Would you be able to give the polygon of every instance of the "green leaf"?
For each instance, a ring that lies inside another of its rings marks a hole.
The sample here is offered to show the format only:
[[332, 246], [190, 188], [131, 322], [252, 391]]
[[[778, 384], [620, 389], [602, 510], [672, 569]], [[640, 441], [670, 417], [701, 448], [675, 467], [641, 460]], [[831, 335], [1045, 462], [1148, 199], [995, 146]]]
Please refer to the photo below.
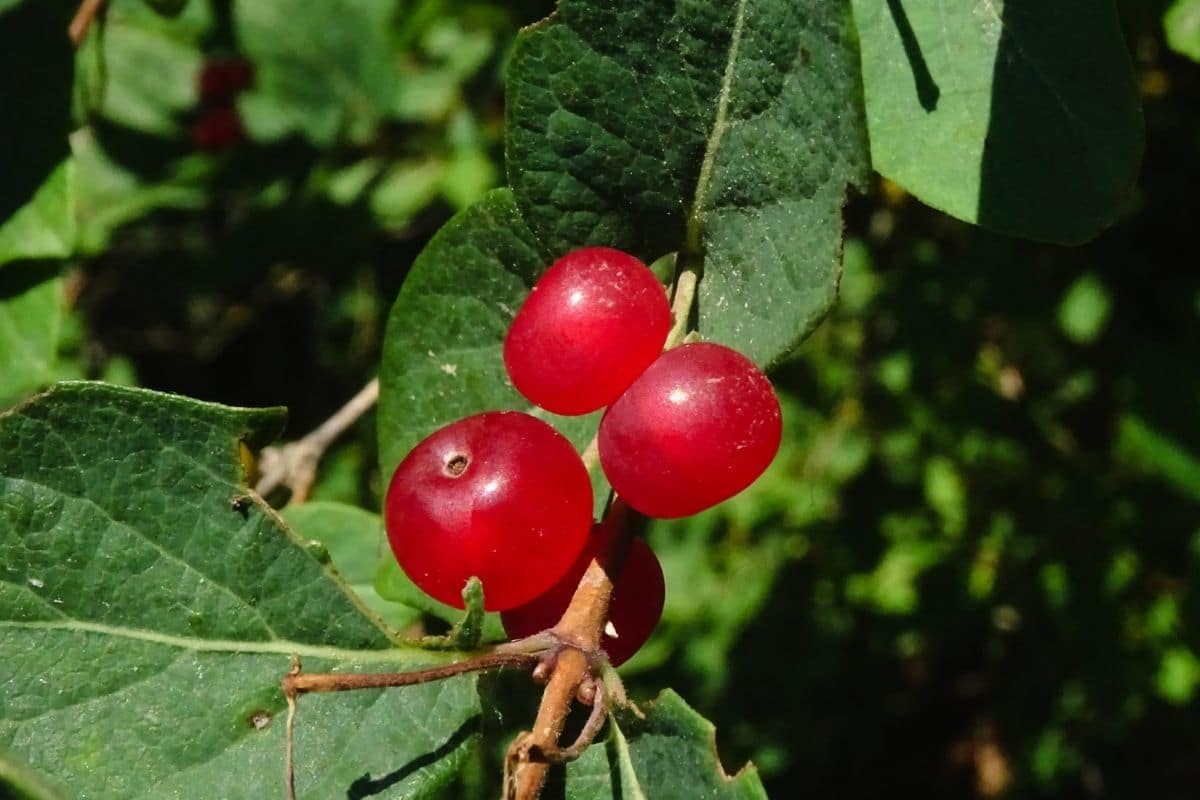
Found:
[[88, 254], [102, 252], [113, 235], [121, 226], [136, 220], [158, 208], [198, 209], [204, 206], [209, 199], [202, 186], [189, 173], [189, 164], [185, 160], [155, 181], [146, 181], [134, 171], [127, 169], [109, 156], [97, 140], [92, 129], [84, 128], [72, 135], [73, 156], [78, 176], [72, 198], [76, 209], [75, 217], [78, 227], [77, 252]]
[[18, 762], [0, 750], [0, 796], [8, 800], [59, 800], [64, 797], [45, 777], [34, 772], [22, 763]]
[[29, 259], [64, 258], [72, 253], [75, 241], [74, 191], [75, 183], [75, 164], [69, 157], [61, 163], [38, 189], [30, 201], [0, 225], [0, 266], [11, 261]]
[[1200, 0], [1176, 0], [1164, 15], [1163, 24], [1168, 46], [1174, 51], [1200, 63]]
[[[121, 799], [193, 796], [198, 785], [211, 798], [258, 798], [281, 794], [285, 704], [280, 685], [291, 655], [299, 655], [307, 671], [404, 669], [442, 661], [444, 656], [396, 646], [260, 499], [248, 493], [237, 455], [239, 439], [258, 447], [279, 432], [283, 418], [279, 410], [234, 409], [163, 394], [78, 382], [61, 385], [0, 417], [0, 680], [6, 688], [0, 706], [0, 741], [35, 768], [53, 772], [72, 796]], [[472, 678], [402, 689], [303, 697], [297, 721], [297, 781], [301, 797], [332, 797], [377, 788], [379, 797], [427, 797], [452, 774], [470, 746], [479, 707]]]
[[81, 94], [90, 111], [129, 129], [165, 138], [178, 138], [184, 135], [188, 114], [198, 104], [197, 79], [203, 60], [199, 39], [204, 29], [203, 20], [193, 20], [189, 14], [176, 19], [164, 19], [149, 11], [140, 0], [126, 0], [115, 5], [106, 22], [101, 37], [89, 37], [80, 51], [78, 60], [81, 77]]
[[[466, 416], [499, 409], [533, 410], [508, 380], [502, 357], [503, 341], [514, 315], [547, 264], [538, 253], [536, 241], [524, 223], [509, 189], [498, 189], [445, 224], [416, 259], [389, 316], [380, 371], [379, 448], [383, 475], [390, 476], [408, 451], [436, 429]], [[560, 417], [539, 412], [540, 416], [555, 425], [581, 451], [594, 436], [600, 416]], [[593, 475], [598, 504], [606, 497], [602, 476]]]
[[236, 0], [233, 6], [235, 29], [241, 48], [256, 65], [256, 85], [240, 103], [249, 130], [259, 139], [276, 139], [297, 132], [318, 146], [330, 144], [343, 134], [355, 141], [365, 141], [392, 106], [398, 89], [395, 64], [389, 48], [388, 31], [397, 9], [397, 0], [347, 0], [337, 3], [296, 3], [289, 0]]
[[29, 262], [10, 266], [0, 271], [0, 376], [0, 410], [54, 379], [57, 350], [65, 312], [61, 280], [56, 265]]
[[146, 4], [157, 13], [167, 17], [174, 17], [179, 15], [187, 6], [188, 0], [145, 0]]
[[287, 506], [280, 512], [285, 521], [320, 554], [320, 548], [324, 549], [342, 578], [367, 607], [376, 613], [395, 630], [402, 631], [420, 618], [420, 610], [381, 597], [375, 590], [374, 579], [382, 560], [394, 560], [383, 533], [383, 523], [379, 515], [342, 503], [313, 501], [304, 504]]
[[1111, 313], [1112, 301], [1108, 288], [1093, 274], [1088, 273], [1078, 278], [1067, 291], [1058, 308], [1058, 325], [1068, 337], [1077, 343], [1086, 344], [1093, 342], [1103, 331]]
[[484, 635], [486, 617], [484, 609], [484, 592], [482, 582], [476, 577], [472, 576], [467, 582], [461, 594], [465, 608], [464, 613], [445, 638], [446, 645], [453, 649], [472, 650], [477, 649]]
[[386, 600], [418, 609], [451, 625], [455, 624], [462, 617], [462, 611], [446, 604], [441, 603], [425, 593], [414, 584], [400, 568], [394, 559], [386, 559], [380, 563], [374, 579], [374, 588], [379, 595]]
[[766, 794], [755, 768], [749, 764], [732, 777], [725, 773], [717, 756], [714, 727], [685, 703], [676, 693], [667, 690], [645, 709], [645, 720], [622, 714], [619, 727], [610, 717], [610, 733], [605, 743], [588, 748], [580, 759], [567, 765], [567, 800], [670, 800], [674, 798], [703, 798], [736, 800], [765, 799]]
[[1191, 498], [1200, 500], [1200, 457], [1191, 453], [1168, 434], [1156, 429], [1140, 416], [1127, 412], [1121, 416], [1117, 423], [1117, 433], [1114, 448], [1117, 458], [1122, 462], [1150, 475], [1161, 477], [1169, 485]]
[[[0, 108], [4, 109], [6, 122], [0, 132], [0, 227], [22, 207], [30, 205], [69, 155], [67, 138], [71, 128], [71, 97], [74, 53], [65, 31], [67, 21], [56, 4], [35, 0], [0, 6]], [[14, 256], [3, 252], [15, 246], [6, 233], [0, 234], [0, 263]], [[44, 214], [43, 201], [37, 204], [38, 214]]]
[[771, 364], [790, 351], [815, 326], [835, 298], [840, 267], [841, 209], [848, 185], [865, 180], [867, 153], [860, 84], [848, 10], [843, 1], [819, 0], [804, 5], [778, 0], [682, 4], [660, 0], [640, 0], [619, 4], [565, 0], [552, 18], [521, 33], [507, 76], [507, 167], [518, 201], [547, 258], [590, 243], [620, 247], [651, 261], [676, 249], [704, 273], [699, 288], [699, 331], [707, 338], [734, 346], [761, 364]]
[[1175, 647], [1166, 651], [1163, 655], [1156, 680], [1157, 688], [1160, 695], [1169, 702], [1182, 707], [1191, 701], [1200, 683], [1200, 661], [1193, 652], [1185, 647]]
[[1112, 3], [1090, 0], [1044, 3], [1021, 0], [852, 0], [861, 43], [862, 69], [873, 166], [925, 202], [960, 219], [1004, 233], [1049, 241], [1075, 243], [1094, 237], [1118, 214], [1136, 176], [1143, 146], [1143, 128], [1136, 82]]

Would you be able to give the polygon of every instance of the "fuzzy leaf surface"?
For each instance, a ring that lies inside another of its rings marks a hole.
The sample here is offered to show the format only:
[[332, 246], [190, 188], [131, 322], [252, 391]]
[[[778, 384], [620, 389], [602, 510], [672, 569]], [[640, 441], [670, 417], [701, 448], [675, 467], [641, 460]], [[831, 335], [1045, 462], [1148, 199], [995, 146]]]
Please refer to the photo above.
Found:
[[1031, 0], [852, 0], [861, 41], [862, 67], [873, 167], [927, 203], [958, 218], [1007, 234], [1071, 244], [1092, 238], [1115, 218], [1136, 177], [1144, 141], [1137, 85], [1112, 3], [1090, 0], [1044, 3]]
[[[277, 434], [283, 421], [281, 411], [234, 409], [169, 395], [90, 383], [63, 384], [0, 416], [0, 681], [0, 746], [37, 769], [53, 773], [73, 797], [150, 798], [193, 795], [198, 785], [212, 798], [258, 798], [281, 793], [285, 701], [279, 684], [293, 654], [302, 657], [306, 671], [353, 670], [394, 671], [439, 661], [439, 656], [395, 644], [332, 574], [258, 498], [247, 495], [237, 455], [239, 440], [258, 447]], [[472, 678], [404, 689], [303, 697], [297, 723], [297, 782], [301, 796], [330, 797], [374, 790], [377, 797], [427, 797], [453, 773], [473, 738], [479, 708]]]
[[716, 754], [715, 727], [692, 709], [673, 691], [667, 690], [645, 709], [645, 719], [639, 719], [630, 714], [619, 714], [619, 725], [610, 722], [607, 740], [588, 749], [580, 759], [567, 765], [566, 800], [691, 800], [698, 798], [717, 800], [766, 800], [766, 794], [755, 767], [748, 765], [732, 776], [726, 774]]
[[835, 298], [840, 271], [843, 204], [849, 185], [865, 180], [867, 153], [858, 62], [847, 4], [838, 0], [746, 0], [732, 3], [676, 2], [645, 0], [618, 4], [581, 0], [564, 0], [553, 17], [523, 32], [515, 48], [507, 78], [507, 161], [510, 183], [547, 259], [589, 243], [619, 247], [648, 260], [679, 250], [687, 262], [704, 270], [699, 289], [699, 330], [705, 337], [738, 348], [763, 366], [776, 362], [813, 329]]
[[4, 752], [0, 750], [0, 796], [10, 800], [62, 800], [63, 796], [51, 783], [47, 778], [33, 771]]

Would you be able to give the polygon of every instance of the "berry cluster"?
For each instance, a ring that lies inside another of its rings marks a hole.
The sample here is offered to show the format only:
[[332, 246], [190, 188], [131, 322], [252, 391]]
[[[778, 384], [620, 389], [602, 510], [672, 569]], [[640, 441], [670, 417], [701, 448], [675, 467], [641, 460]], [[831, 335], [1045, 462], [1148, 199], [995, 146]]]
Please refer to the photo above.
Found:
[[254, 66], [244, 59], [233, 57], [205, 61], [198, 78], [197, 92], [201, 107], [201, 111], [191, 130], [193, 144], [199, 150], [207, 152], [218, 152], [226, 150], [244, 139], [244, 129], [235, 104], [237, 96], [254, 83]]
[[[604, 409], [597, 440], [601, 467], [623, 505], [650, 517], [669, 518], [691, 515], [735, 495], [761, 475], [778, 450], [781, 434], [780, 408], [769, 381], [747, 357], [716, 343], [689, 343], [664, 351], [673, 318], [665, 291], [652, 272], [634, 256], [610, 248], [590, 247], [567, 253], [544, 274], [514, 318], [504, 344], [504, 364], [515, 387], [534, 404], [556, 414], [578, 415]], [[440, 601], [461, 607], [460, 591], [472, 575], [482, 580], [487, 609], [501, 611], [507, 633], [517, 638], [554, 626], [566, 608], [588, 563], [611, 550], [626, 514], [613, 512], [605, 522], [592, 527], [593, 496], [587, 470], [569, 442], [547, 423], [521, 412], [488, 412], [444, 426], [417, 445], [397, 468], [387, 492], [385, 515], [389, 540], [400, 565], [417, 585]], [[625, 661], [647, 640], [663, 609], [663, 570], [642, 539], [634, 539], [625, 555], [612, 600], [603, 646], [614, 665]]]

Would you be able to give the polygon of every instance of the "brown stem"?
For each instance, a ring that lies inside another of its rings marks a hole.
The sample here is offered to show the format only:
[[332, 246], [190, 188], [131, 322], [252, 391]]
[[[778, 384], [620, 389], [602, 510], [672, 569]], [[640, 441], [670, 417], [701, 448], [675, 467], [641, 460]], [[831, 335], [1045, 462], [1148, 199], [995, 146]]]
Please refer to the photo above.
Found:
[[92, 23], [102, 8], [104, 0], [82, 0], [68, 27], [68, 34], [74, 45], [78, 46], [83, 40]]
[[664, 346], [664, 351], [673, 348], [682, 342], [685, 337], [698, 282], [698, 277], [694, 269], [686, 268], [679, 273], [675, 286], [675, 291], [672, 304], [673, 325]]
[[285, 738], [285, 781], [288, 800], [296, 800], [295, 784], [294, 733], [298, 696], [305, 693], [350, 691], [363, 689], [401, 687], [437, 681], [463, 674], [502, 668], [532, 669], [543, 660], [543, 654], [527, 652], [490, 652], [467, 660], [428, 669], [394, 673], [302, 673], [300, 659], [293, 657], [291, 667], [282, 682], [288, 709]]
[[437, 667], [414, 671], [390, 673], [289, 673], [283, 680], [284, 694], [294, 696], [307, 693], [348, 691], [364, 689], [407, 686], [441, 680], [463, 674], [501, 668], [513, 668], [532, 669], [541, 659], [540, 655], [520, 653], [490, 653], [473, 658]]
[[374, 378], [332, 416], [317, 428], [299, 440], [279, 447], [268, 447], [263, 449], [260, 460], [262, 476], [254, 489], [260, 496], [264, 496], [282, 484], [292, 490], [291, 502], [300, 503], [305, 501], [315, 479], [317, 464], [327, 448], [377, 402], [379, 393], [379, 378]]
[[[611, 519], [605, 524], [616, 524], [618, 532], [608, 553], [592, 561], [579, 584], [569, 606], [554, 629], [554, 633], [565, 646], [559, 653], [544, 693], [532, 731], [522, 739], [513, 772], [511, 786], [505, 786], [512, 800], [538, 800], [550, 765], [546, 759], [533, 760], [529, 755], [537, 753], [547, 754], [563, 752], [559, 742], [566, 719], [583, 683], [594, 678], [596, 656], [600, 651], [601, 637], [607, 618], [615, 580], [627, 554], [633, 531], [624, 516], [633, 516], [619, 500], [610, 510]], [[595, 702], [603, 702], [601, 694]]]

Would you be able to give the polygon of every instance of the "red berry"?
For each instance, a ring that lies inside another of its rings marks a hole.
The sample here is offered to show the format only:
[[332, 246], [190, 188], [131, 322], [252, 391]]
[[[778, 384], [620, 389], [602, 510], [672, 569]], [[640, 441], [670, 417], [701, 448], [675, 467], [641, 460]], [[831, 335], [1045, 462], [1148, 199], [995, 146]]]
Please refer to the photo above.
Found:
[[220, 107], [206, 110], [193, 126], [191, 131], [193, 144], [199, 150], [212, 153], [224, 151], [241, 141], [244, 137], [244, 130], [236, 109], [229, 107]]
[[399, 565], [421, 589], [442, 602], [462, 608], [461, 592], [471, 575], [481, 578], [487, 610], [503, 610], [525, 603], [548, 589], [570, 568], [587, 540], [592, 520], [592, 491], [586, 468], [568, 440], [543, 421], [519, 412], [490, 412], [465, 418], [435, 431], [412, 450], [393, 475], [386, 498], [385, 519], [389, 541]]
[[769, 380], [747, 357], [718, 344], [694, 343], [666, 351], [606, 411], [600, 425], [598, 440], [601, 464], [615, 491], [632, 507], [651, 517], [670, 518], [692, 515], [735, 495], [755, 480], [772, 461], [781, 440], [781, 411]]
[[514, 319], [504, 344], [504, 361], [514, 385], [529, 401], [556, 414], [577, 415], [591, 412], [612, 402], [648, 367], [661, 352], [672, 323], [671, 312], [663, 286], [640, 260], [616, 249], [591, 246], [568, 253], [552, 265], [536, 284]]
[[[616, 582], [609, 610], [609, 622], [602, 637], [601, 645], [613, 666], [619, 666], [633, 656], [649, 638], [661, 616], [665, 597], [665, 585], [661, 565], [649, 546], [641, 538], [634, 538]], [[569, 604], [580, 580], [593, 558], [604, 557], [618, 531], [618, 526], [606, 524], [596, 526], [585, 548], [570, 571], [548, 591], [534, 600], [516, 608], [503, 612], [501, 620], [510, 638], [521, 638], [555, 626]]]
[[241, 58], [210, 59], [203, 66], [199, 75], [197, 91], [201, 102], [212, 105], [228, 104], [239, 93], [251, 85], [254, 79], [254, 69], [251, 63]]

